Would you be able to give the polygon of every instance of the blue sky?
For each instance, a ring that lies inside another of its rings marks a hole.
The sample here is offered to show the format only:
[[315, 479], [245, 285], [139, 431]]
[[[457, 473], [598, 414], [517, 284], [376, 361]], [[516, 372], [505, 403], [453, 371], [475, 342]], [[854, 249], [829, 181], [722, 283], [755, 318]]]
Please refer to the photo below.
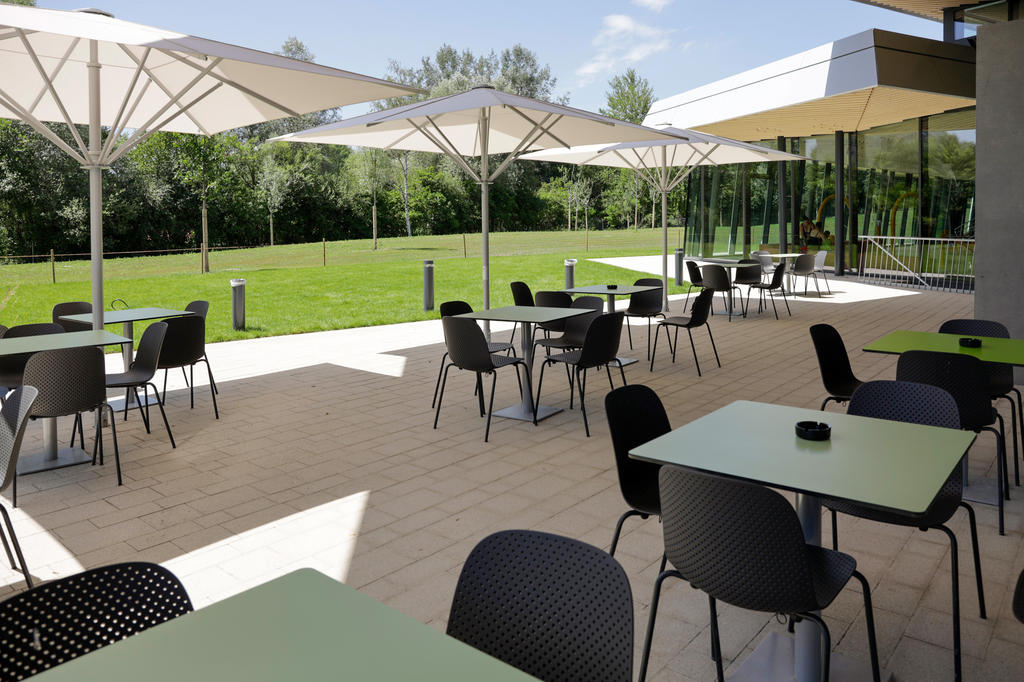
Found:
[[[569, 95], [571, 105], [594, 111], [604, 104], [608, 79], [632, 66], [652, 83], [658, 99], [872, 27], [941, 39], [942, 25], [847, 0], [736, 0], [727, 2], [720, 0], [487, 0], [475, 3], [466, 0], [290, 1], [181, 0], [156, 2], [148, 0], [90, 0], [119, 18], [273, 52], [292, 34], [304, 42], [322, 64], [382, 77], [391, 58], [410, 66], [445, 43], [480, 54], [520, 43], [534, 51], [558, 79], [556, 92]], [[80, 0], [38, 0], [38, 6], [70, 10], [88, 4]], [[345, 117], [363, 112], [363, 107], [347, 107]]]

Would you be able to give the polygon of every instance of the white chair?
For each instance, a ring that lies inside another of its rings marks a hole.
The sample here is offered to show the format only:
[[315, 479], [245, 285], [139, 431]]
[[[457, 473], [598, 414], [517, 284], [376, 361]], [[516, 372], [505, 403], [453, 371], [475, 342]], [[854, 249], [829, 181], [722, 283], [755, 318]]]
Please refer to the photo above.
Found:
[[819, 250], [815, 255], [813, 272], [818, 273], [819, 271], [822, 275], [822, 278], [825, 282], [829, 295], [831, 292], [825, 272], [825, 262], [829, 252], [824, 250]]

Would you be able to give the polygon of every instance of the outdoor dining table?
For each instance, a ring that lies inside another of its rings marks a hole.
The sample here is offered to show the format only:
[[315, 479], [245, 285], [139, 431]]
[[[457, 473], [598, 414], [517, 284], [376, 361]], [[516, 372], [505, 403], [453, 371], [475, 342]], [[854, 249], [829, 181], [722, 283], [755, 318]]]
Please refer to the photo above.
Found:
[[[504, 307], [465, 313], [457, 316], [480, 320], [518, 322], [522, 328], [521, 341], [521, 353], [527, 368], [522, 384], [521, 403], [493, 412], [495, 416], [527, 421], [534, 421], [534, 399], [532, 393], [532, 374], [534, 362], [534, 325], [553, 322], [589, 312], [588, 309], [529, 306], [508, 306]], [[536, 409], [536, 417], [538, 421], [561, 412], [561, 408], [539, 405]]]
[[[91, 346], [121, 345], [130, 344], [131, 340], [104, 330], [98, 331], [92, 330], [11, 338], [0, 338], [0, 356]], [[27, 474], [91, 462], [93, 457], [80, 448], [59, 448], [57, 438], [57, 420], [53, 418], [43, 418], [43, 449], [40, 453], [22, 454], [18, 459], [17, 474]]]
[[443, 680], [453, 682], [526, 682], [535, 678], [411, 618], [338, 581], [312, 569], [303, 568], [193, 612], [184, 615], [45, 671], [31, 679], [43, 682], [98, 680], [105, 682], [179, 682], [183, 680], [217, 680], [221, 682], [277, 682], [282, 680], [388, 682], [399, 680]]
[[[924, 513], [976, 436], [970, 432], [786, 406], [738, 400], [630, 451], [630, 457], [654, 463], [680, 466], [795, 492], [796, 509], [807, 543], [821, 545], [821, 497], [838, 498], [873, 507], [915, 513]], [[821, 641], [818, 629], [808, 622], [797, 623], [795, 641], [780, 633], [769, 634], [729, 680], [794, 680], [805, 682], [821, 679]], [[834, 682], [871, 679], [868, 668], [832, 653], [830, 679]], [[794, 434], [795, 422], [829, 420], [832, 438], [824, 441], [802, 440]]]
[[[646, 285], [605, 285], [592, 285], [563, 289], [565, 293], [576, 295], [590, 295], [603, 296], [607, 298], [607, 313], [615, 312], [615, 299], [616, 295], [628, 296], [637, 293], [660, 289], [660, 286]], [[636, 358], [620, 357], [618, 359], [623, 367], [637, 362]]]

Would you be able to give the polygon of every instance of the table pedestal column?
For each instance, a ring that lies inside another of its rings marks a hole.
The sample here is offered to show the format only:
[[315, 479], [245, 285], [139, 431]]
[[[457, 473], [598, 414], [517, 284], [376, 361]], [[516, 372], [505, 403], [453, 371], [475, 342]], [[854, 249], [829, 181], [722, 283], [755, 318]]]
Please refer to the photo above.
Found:
[[17, 467], [17, 475], [23, 475], [91, 462], [93, 458], [82, 449], [77, 447], [59, 448], [57, 436], [57, 420], [53, 418], [42, 418], [43, 434], [43, 451], [19, 456]]
[[[532, 374], [534, 362], [534, 329], [531, 322], [520, 322], [521, 328], [521, 356], [527, 365], [522, 380], [521, 403], [493, 412], [495, 416], [527, 421], [534, 421], [534, 399], [532, 393]], [[561, 408], [540, 405], [537, 409], [537, 420], [539, 421], [562, 411]]]

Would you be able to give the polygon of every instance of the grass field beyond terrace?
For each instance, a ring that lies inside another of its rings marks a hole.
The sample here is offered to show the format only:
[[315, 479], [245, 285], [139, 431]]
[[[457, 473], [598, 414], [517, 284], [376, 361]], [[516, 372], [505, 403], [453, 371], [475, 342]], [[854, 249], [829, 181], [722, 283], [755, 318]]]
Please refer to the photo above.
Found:
[[[191, 300], [204, 299], [211, 303], [207, 329], [208, 342], [393, 323], [436, 318], [436, 303], [457, 298], [481, 307], [481, 235], [466, 234], [464, 258], [462, 235], [380, 239], [375, 252], [369, 239], [327, 243], [325, 267], [322, 244], [315, 243], [212, 252], [210, 273], [200, 274], [198, 254], [105, 259], [105, 302], [121, 297], [133, 307], [154, 306], [180, 309]], [[491, 238], [491, 306], [511, 305], [509, 281], [525, 280], [533, 290], [562, 288], [564, 281], [563, 258], [577, 258], [576, 284], [631, 283], [635, 278], [649, 275], [591, 262], [587, 258], [656, 254], [661, 252], [661, 229], [591, 231], [587, 252], [584, 232], [538, 232], [492, 233]], [[51, 263], [0, 265], [0, 324], [9, 325], [50, 320], [51, 306], [60, 301], [91, 300], [88, 260], [56, 262], [56, 284], [51, 281]], [[231, 327], [231, 278], [246, 278], [247, 330], [235, 332]], [[422, 311], [422, 260], [435, 259], [435, 312]], [[676, 247], [679, 229], [670, 228], [670, 250]], [[119, 333], [120, 324], [109, 328]]]

